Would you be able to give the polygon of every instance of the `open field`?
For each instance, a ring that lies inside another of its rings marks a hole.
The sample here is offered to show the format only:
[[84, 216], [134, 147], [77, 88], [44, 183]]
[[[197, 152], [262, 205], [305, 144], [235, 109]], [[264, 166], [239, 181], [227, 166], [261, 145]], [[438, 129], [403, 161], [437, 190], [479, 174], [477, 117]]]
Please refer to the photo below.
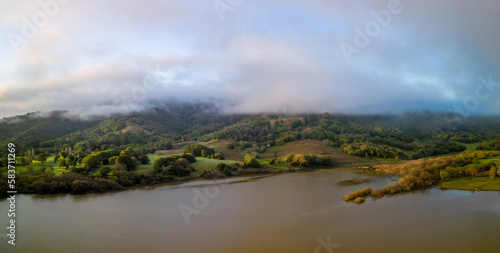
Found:
[[471, 150], [476, 151], [476, 147], [480, 145], [481, 144], [486, 144], [489, 142], [479, 142], [475, 143], [465, 143], [462, 145], [466, 146], [467, 150]]
[[200, 144], [214, 149], [219, 152], [223, 153], [224, 157], [227, 159], [239, 161], [243, 161], [244, 159], [244, 155], [235, 150], [232, 150], [225, 147], [231, 142], [227, 141], [208, 141], [210, 142], [200, 143]]
[[282, 160], [286, 158], [289, 154], [303, 154], [328, 155], [332, 156], [334, 160], [336, 165], [340, 166], [345, 165], [351, 165], [372, 163], [376, 163], [383, 160], [369, 159], [351, 156], [339, 151], [333, 147], [329, 147], [320, 141], [314, 140], [302, 140], [300, 141], [296, 141], [290, 142], [280, 146], [274, 146], [268, 149], [263, 153], [259, 155], [261, 159], [265, 159], [268, 160], [274, 158], [277, 154], [278, 160]]
[[500, 191], [500, 178], [492, 179], [488, 177], [463, 177], [461, 178], [457, 178], [443, 182], [439, 185], [444, 189], [468, 190], [474, 191], [472, 190], [483, 191]]
[[[34, 161], [29, 165], [23, 166], [17, 165], [15, 170], [19, 173], [20, 172], [24, 172], [29, 171], [32, 167], [34, 172], [42, 170], [42, 168], [45, 168], [45, 172], [51, 172], [56, 175], [58, 175], [64, 172], [65, 172], [69, 171], [64, 167], [60, 167], [57, 163], [54, 163], [54, 156], [49, 156], [51, 157], [48, 157], [46, 162], [43, 163], [43, 165], [38, 161]], [[75, 167], [81, 167], [84, 165], [79, 165]], [[52, 168], [53, 170], [50, 169]]]
[[[223, 163], [226, 164], [231, 165], [235, 163], [241, 163], [241, 161], [231, 160], [221, 160], [205, 158], [200, 157], [196, 157], [197, 161], [193, 164], [190, 165], [197, 170], [188, 177], [196, 177], [201, 175], [204, 171], [208, 171], [216, 168], [219, 163]], [[183, 153], [182, 149], [177, 149], [173, 150], [161, 150], [157, 151], [153, 154], [147, 154], [150, 159], [150, 164], [140, 164], [138, 170], [153, 170], [154, 166], [154, 162], [156, 158], [160, 157], [164, 157]]]

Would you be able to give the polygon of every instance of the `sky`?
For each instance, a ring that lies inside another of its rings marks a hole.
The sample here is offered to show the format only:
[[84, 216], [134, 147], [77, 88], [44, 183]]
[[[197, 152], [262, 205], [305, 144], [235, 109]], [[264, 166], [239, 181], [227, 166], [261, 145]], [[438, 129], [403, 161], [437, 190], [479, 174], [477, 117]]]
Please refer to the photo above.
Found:
[[18, 0], [0, 0], [0, 118], [37, 111], [68, 110], [75, 115], [103, 115], [143, 110], [168, 101], [189, 101], [222, 103], [228, 112], [281, 112], [290, 113], [319, 112], [369, 114], [430, 110], [468, 114], [497, 114], [500, 107], [500, 14], [500, 1], [486, 0], [444, 0], [440, 1], [384, 0], [357, 1], [335, 0], [202, 0], [195, 1], [175, 0], [44, 0], [38, 1]]

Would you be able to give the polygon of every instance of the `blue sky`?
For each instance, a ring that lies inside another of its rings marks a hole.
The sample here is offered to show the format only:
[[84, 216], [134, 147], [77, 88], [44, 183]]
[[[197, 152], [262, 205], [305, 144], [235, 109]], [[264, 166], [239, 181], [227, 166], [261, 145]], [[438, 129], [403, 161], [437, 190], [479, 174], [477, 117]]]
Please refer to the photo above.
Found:
[[[498, 43], [500, 39], [500, 1], [440, 1], [382, 0], [370, 1], [312, 0], [236, 1], [120, 0], [99, 1], [95, 0], [42, 0], [47, 9], [35, 1], [4, 1], [0, 10], [0, 116], [10, 116], [35, 111], [68, 110], [77, 115], [95, 115], [142, 110], [165, 100], [214, 101], [230, 105], [226, 110], [241, 112], [297, 112], [396, 113], [422, 110], [496, 114], [500, 106], [500, 87], [495, 86], [500, 79]], [[370, 41], [361, 47], [356, 46], [355, 39], [360, 37], [358, 30]], [[354, 46], [356, 53], [346, 54], [345, 45]], [[36, 28], [35, 32], [23, 34], [31, 24]], [[482, 84], [479, 77], [488, 80], [489, 84]], [[214, 5], [226, 10], [217, 12]]]

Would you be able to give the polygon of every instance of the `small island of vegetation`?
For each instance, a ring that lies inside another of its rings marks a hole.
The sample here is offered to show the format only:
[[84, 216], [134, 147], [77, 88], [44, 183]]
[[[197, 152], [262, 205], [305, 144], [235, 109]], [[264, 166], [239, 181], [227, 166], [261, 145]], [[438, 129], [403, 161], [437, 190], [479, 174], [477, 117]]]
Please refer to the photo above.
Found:
[[[368, 171], [388, 173], [400, 176], [400, 178], [394, 185], [387, 185], [381, 189], [373, 189], [368, 187], [350, 193], [344, 196], [344, 201], [352, 201], [358, 198], [365, 198], [367, 197], [380, 198], [386, 195], [394, 194], [434, 186], [440, 186], [444, 189], [450, 189], [480, 191], [496, 191], [500, 190], [500, 172], [500, 151], [471, 151], [469, 150], [459, 154], [434, 158], [422, 159], [401, 163], [385, 165], [371, 166], [367, 168], [362, 168]], [[492, 149], [498, 149], [494, 145]], [[483, 146], [479, 149], [486, 149]]]

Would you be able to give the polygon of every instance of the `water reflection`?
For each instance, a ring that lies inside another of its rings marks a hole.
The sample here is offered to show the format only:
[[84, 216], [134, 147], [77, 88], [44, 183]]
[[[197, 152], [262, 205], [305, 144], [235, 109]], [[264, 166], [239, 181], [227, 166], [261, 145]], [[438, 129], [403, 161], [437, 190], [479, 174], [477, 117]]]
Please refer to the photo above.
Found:
[[[500, 222], [500, 204], [497, 192], [473, 192], [450, 190], [444, 191], [437, 187], [412, 192], [389, 195], [380, 199], [368, 199], [360, 206], [341, 200], [344, 195], [361, 187], [382, 188], [394, 179], [378, 175], [360, 174], [348, 169], [335, 169], [313, 172], [284, 174], [261, 177], [232, 178], [228, 181], [197, 181], [155, 186], [110, 193], [80, 196], [62, 195], [19, 195], [19, 242], [14, 251], [0, 244], [1, 252], [88, 252], [218, 252], [312, 252], [319, 246], [318, 237], [326, 245], [335, 243], [334, 252], [495, 252], [500, 246], [496, 236]], [[203, 190], [218, 185], [225, 185], [197, 215], [191, 217], [187, 225], [179, 209], [180, 204], [192, 205], [195, 190]], [[355, 185], [339, 185], [339, 182], [353, 179], [370, 179], [366, 183]], [[6, 213], [7, 203], [0, 201], [0, 213]], [[6, 226], [6, 220], [1, 218], [0, 226]]]

